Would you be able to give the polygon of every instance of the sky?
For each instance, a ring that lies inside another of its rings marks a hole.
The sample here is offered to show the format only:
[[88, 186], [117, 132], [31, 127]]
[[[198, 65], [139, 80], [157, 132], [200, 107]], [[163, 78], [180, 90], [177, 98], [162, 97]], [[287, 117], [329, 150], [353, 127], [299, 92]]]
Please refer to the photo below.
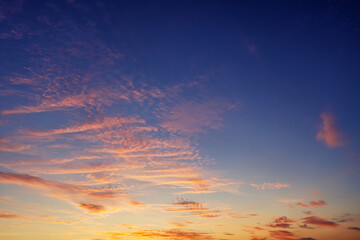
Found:
[[0, 7], [0, 238], [8, 240], [136, 240], [356, 240], [360, 239], [360, 32], [360, 2], [355, 0], [303, 1], [250, 1], [150, 0], [146, 1], [38, 0], [2, 0]]

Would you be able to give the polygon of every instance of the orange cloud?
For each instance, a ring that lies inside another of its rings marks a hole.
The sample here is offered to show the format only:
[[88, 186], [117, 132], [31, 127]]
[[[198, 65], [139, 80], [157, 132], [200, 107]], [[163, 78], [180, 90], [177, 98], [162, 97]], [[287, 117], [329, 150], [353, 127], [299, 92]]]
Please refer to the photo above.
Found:
[[97, 204], [91, 204], [82, 203], [78, 204], [79, 207], [85, 209], [89, 212], [92, 213], [96, 213], [105, 212], [105, 207], [101, 205]]
[[137, 117], [122, 117], [124, 118], [116, 117], [106, 117], [100, 121], [99, 121], [91, 123], [87, 123], [60, 129], [56, 129], [47, 131], [27, 131], [26, 133], [33, 136], [46, 136], [59, 134], [74, 133], [78, 133], [93, 130], [97, 130], [105, 128], [116, 127], [114, 126], [119, 127], [128, 124], [144, 124], [145, 122], [144, 120], [136, 118]]
[[122, 99], [127, 101], [128, 96], [122, 92], [116, 91], [109, 89], [93, 89], [83, 93], [70, 95], [58, 98], [48, 99], [43, 99], [39, 105], [31, 106], [22, 106], [12, 109], [8, 110], [4, 110], [0, 113], [4, 115], [13, 114], [23, 114], [44, 112], [51, 111], [59, 111], [71, 109], [76, 108], [84, 108], [88, 106], [94, 107], [104, 105], [110, 105], [116, 100]]
[[338, 226], [338, 224], [336, 223], [323, 218], [321, 218], [314, 216], [310, 216], [312, 217], [308, 217], [304, 218], [304, 224], [311, 224], [321, 226], [329, 227], [333, 227], [333, 228]]
[[[134, 200], [123, 189], [98, 187], [91, 187], [66, 183], [45, 179], [35, 176], [25, 174], [21, 174], [0, 172], [0, 183], [6, 183], [30, 186], [46, 190], [51, 193], [51, 196], [68, 201], [89, 212], [94, 213], [105, 212], [105, 206], [101, 206], [106, 205], [114, 211], [116, 210], [118, 205], [125, 207], [130, 206], [137, 207], [142, 204], [134, 204]], [[85, 203], [89, 201], [96, 202], [101, 200], [102, 204], [103, 205]]]
[[72, 224], [73, 222], [66, 221], [62, 220], [58, 220], [56, 216], [44, 215], [20, 215], [8, 212], [1, 209], [0, 210], [0, 218], [9, 220], [13, 219], [14, 220], [19, 220], [27, 222], [31, 222], [31, 223], [35, 222], [46, 223], [65, 224]]
[[249, 239], [252, 240], [266, 240], [267, 238], [260, 237], [254, 236], [253, 236]]
[[6, 211], [0, 209], [0, 218], [7, 219], [12, 219], [21, 218], [22, 216], [12, 213], [10, 213]]
[[270, 236], [277, 239], [284, 240], [290, 240], [294, 238], [295, 236], [292, 232], [281, 230], [277, 230], [279, 231], [270, 231]]
[[187, 225], [182, 223], [175, 222], [171, 222], [170, 224], [175, 227], [179, 228], [183, 228], [187, 227]]
[[143, 230], [132, 232], [124, 233], [112, 232], [108, 232], [107, 235], [109, 235], [113, 237], [121, 237], [128, 236], [140, 238], [163, 239], [167, 239], [176, 240], [180, 239], [185, 240], [221, 240], [219, 239], [214, 237], [209, 233], [188, 230], [188, 231], [177, 229], [173, 229], [169, 230]]
[[[317, 208], [315, 207], [319, 207], [327, 205], [327, 202], [322, 200], [318, 200], [320, 201], [315, 202], [317, 201], [310, 201], [309, 204], [309, 205], [308, 205], [301, 202], [298, 202], [297, 205], [303, 207], [307, 207], [305, 208], [309, 207], [310, 204], [310, 206]], [[306, 212], [304, 212], [307, 214], [310, 214]]]
[[298, 202], [297, 205], [303, 207], [307, 207], [305, 208], [309, 207], [309, 206], [301, 202]]
[[295, 222], [294, 220], [290, 219], [285, 216], [281, 216], [283, 217], [276, 218], [275, 217], [274, 222], [266, 226], [268, 226], [274, 228], [290, 228], [291, 224], [291, 223]]
[[313, 207], [319, 207], [327, 205], [327, 202], [326, 202], [322, 200], [317, 201], [319, 202], [314, 201], [310, 201], [310, 203], [309, 204]]
[[337, 147], [344, 146], [346, 143], [344, 135], [344, 133], [336, 127], [334, 114], [329, 113], [323, 113], [320, 115], [323, 121], [322, 126], [318, 133], [316, 137], [318, 141], [324, 141], [327, 146], [332, 148]]

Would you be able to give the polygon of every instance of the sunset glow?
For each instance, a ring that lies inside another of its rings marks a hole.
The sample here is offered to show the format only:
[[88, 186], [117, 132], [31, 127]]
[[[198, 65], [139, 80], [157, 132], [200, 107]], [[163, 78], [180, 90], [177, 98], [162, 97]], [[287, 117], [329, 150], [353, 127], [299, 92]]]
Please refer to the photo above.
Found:
[[13, 240], [241, 240], [360, 240], [360, 234], [360, 63], [360, 1], [203, 1], [171, 0], [123, 1], [47, 0], [43, 1], [5, 0], [0, 3], [0, 239]]

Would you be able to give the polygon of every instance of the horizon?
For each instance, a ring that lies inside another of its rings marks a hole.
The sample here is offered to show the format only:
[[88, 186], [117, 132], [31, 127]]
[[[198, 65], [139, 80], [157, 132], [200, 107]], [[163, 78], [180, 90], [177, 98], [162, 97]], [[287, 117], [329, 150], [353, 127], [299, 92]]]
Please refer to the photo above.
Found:
[[109, 240], [113, 239], [208, 240], [358, 240], [360, 236], [360, 124], [360, 1], [224, 1], [150, 0], [146, 1], [24, 0], [5, 0], [0, 3], [0, 238], [8, 240]]

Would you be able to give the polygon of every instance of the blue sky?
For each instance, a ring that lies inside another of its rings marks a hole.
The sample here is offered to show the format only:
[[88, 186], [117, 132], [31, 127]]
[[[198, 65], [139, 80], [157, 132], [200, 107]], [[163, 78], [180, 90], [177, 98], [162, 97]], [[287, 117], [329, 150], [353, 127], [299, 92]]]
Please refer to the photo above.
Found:
[[201, 240], [238, 239], [261, 240], [358, 239], [360, 226], [359, 197], [359, 171], [360, 65], [360, 4], [356, 1], [81, 1], [45, 1], [7, 0], [0, 3], [0, 161], [0, 236], [9, 239], [82, 239], [86, 240], [125, 239], [190, 239]]

